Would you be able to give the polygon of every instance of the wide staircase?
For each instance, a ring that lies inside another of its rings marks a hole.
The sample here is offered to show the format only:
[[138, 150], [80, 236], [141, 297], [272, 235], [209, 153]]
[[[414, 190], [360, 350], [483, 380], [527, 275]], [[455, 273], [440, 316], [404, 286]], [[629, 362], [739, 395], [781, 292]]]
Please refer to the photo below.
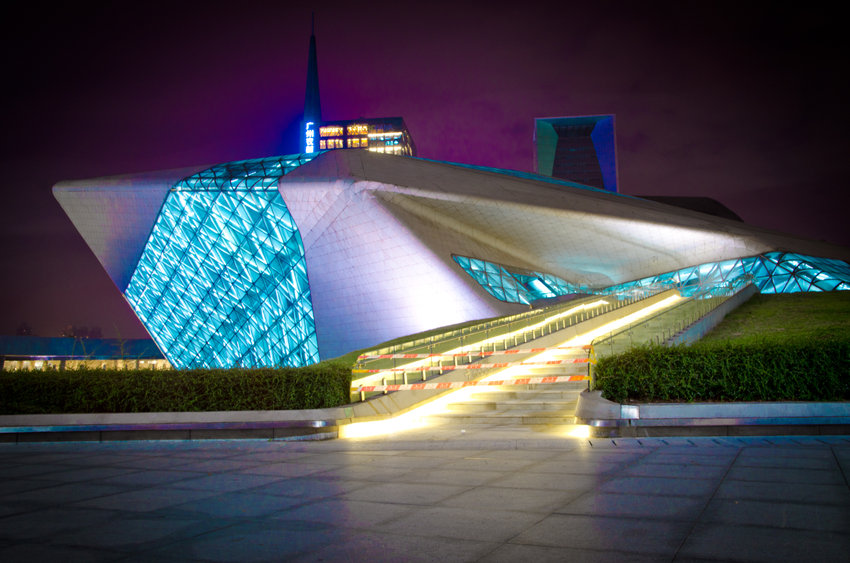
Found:
[[[568, 381], [558, 383], [489, 385], [476, 390], [454, 402], [449, 403], [444, 411], [430, 415], [429, 420], [435, 424], [454, 424], [466, 427], [483, 424], [490, 425], [564, 425], [573, 423], [576, 404], [579, 393], [587, 388], [588, 381]], [[556, 375], [579, 375], [587, 373], [586, 364], [567, 364], [567, 367], [529, 367], [516, 374], [506, 377], [506, 381], [514, 381], [532, 377], [542, 377]], [[579, 359], [587, 357], [587, 353], [580, 349], [554, 352], [551, 359]]]
[[[427, 415], [432, 425], [451, 425], [463, 429], [482, 425], [512, 427], [538, 425], [549, 429], [573, 425], [578, 395], [589, 386], [589, 360], [595, 360], [596, 355], [618, 353], [637, 343], [663, 342], [722, 303], [726, 298], [687, 299], [606, 334], [597, 334], [592, 347], [559, 348], [566, 341], [584, 332], [583, 327], [599, 326], [598, 316], [627, 319], [631, 311], [641, 310], [668, 294], [669, 290], [632, 298], [605, 296], [606, 305], [597, 305], [598, 295], [549, 308], [493, 320], [410, 342], [365, 353], [356, 370], [352, 398], [362, 400], [384, 393], [403, 393], [414, 384], [437, 385], [431, 381], [444, 372], [466, 374], [463, 380], [454, 379], [453, 386], [474, 383], [450, 395], [444, 408]], [[483, 379], [476, 379], [474, 365], [506, 361], [512, 363], [510, 367]], [[552, 376], [582, 376], [581, 380], [538, 383], [523, 380]], [[546, 349], [540, 356], [527, 352], [529, 348]], [[376, 385], [374, 389], [364, 389], [368, 385]], [[568, 362], [577, 359], [584, 363]]]

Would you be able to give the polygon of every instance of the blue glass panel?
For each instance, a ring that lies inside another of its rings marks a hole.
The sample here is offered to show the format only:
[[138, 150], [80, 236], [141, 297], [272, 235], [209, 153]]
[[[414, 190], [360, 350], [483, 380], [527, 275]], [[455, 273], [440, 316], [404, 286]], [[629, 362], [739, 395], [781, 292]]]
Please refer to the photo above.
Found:
[[[550, 274], [524, 271], [472, 258], [453, 255], [454, 260], [471, 276], [497, 299], [508, 302], [525, 303], [544, 298], [575, 293], [621, 294], [642, 288], [668, 289], [676, 287], [685, 297], [706, 297], [728, 293], [750, 282], [754, 282], [762, 293], [786, 293], [812, 291], [850, 290], [850, 265], [842, 261], [787, 253], [773, 252], [764, 255], [698, 265], [600, 289], [590, 289], [572, 284]], [[481, 270], [500, 271], [500, 277], [484, 275]]]
[[305, 365], [319, 360], [302, 239], [276, 187], [279, 178], [316, 155], [296, 155], [221, 164], [179, 181], [169, 192], [125, 294], [129, 302], [170, 362], [177, 368], [209, 367]]

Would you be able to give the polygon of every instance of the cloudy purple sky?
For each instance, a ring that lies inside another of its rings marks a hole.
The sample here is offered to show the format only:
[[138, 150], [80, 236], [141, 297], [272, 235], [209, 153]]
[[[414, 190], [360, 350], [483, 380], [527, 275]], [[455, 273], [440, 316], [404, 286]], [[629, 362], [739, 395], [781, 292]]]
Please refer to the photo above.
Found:
[[41, 335], [52, 335], [68, 324], [100, 326], [106, 336], [141, 337], [146, 334], [50, 193], [57, 181], [283, 154], [297, 150], [296, 126], [303, 107], [310, 12], [316, 10], [320, 83], [324, 119], [403, 115], [422, 157], [531, 171], [533, 117], [616, 113], [620, 187], [627, 194], [716, 197], [749, 223], [850, 246], [847, 222], [850, 94], [839, 19], [821, 6], [771, 2], [613, 2], [491, 3], [324, 2], [320, 3], [246, 2], [75, 2], [63, 8], [2, 6], [4, 70], [0, 244], [0, 334], [10, 334], [25, 320]]

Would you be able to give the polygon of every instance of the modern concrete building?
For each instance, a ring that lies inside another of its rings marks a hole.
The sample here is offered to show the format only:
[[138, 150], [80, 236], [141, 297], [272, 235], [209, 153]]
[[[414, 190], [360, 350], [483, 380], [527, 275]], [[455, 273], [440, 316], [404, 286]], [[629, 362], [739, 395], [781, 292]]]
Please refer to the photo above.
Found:
[[412, 158], [394, 157], [361, 150], [334, 150], [312, 155], [294, 155], [229, 163], [211, 167], [60, 183], [53, 188], [55, 196], [169, 361], [176, 367], [307, 364], [407, 334], [464, 321], [518, 312], [538, 302], [581, 292], [620, 295], [647, 285], [679, 288], [687, 294], [707, 294], [751, 279], [765, 292], [850, 290], [850, 249], [753, 227], [742, 223], [539, 175]]

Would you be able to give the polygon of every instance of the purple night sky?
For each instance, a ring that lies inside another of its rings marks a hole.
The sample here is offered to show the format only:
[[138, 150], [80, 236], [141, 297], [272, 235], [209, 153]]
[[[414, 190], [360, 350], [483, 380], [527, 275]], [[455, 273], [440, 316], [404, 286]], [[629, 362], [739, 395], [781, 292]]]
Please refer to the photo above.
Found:
[[360, 3], [212, 2], [79, 2], [59, 7], [3, 7], [4, 108], [2, 140], [2, 222], [0, 226], [0, 334], [12, 334], [24, 320], [41, 336], [57, 335], [64, 325], [101, 326], [104, 336], [144, 337], [144, 330], [52, 196], [50, 189], [57, 181], [221, 162], [296, 152], [298, 124], [303, 107], [311, 9], [315, 9], [323, 118], [404, 116], [421, 157], [530, 171], [532, 167], [532, 130], [534, 117], [615, 113], [620, 189], [626, 194], [704, 196], [717, 198], [751, 224], [850, 246], [847, 223], [850, 92], [839, 18], [821, 6], [759, 2], [610, 2], [496, 3]]

